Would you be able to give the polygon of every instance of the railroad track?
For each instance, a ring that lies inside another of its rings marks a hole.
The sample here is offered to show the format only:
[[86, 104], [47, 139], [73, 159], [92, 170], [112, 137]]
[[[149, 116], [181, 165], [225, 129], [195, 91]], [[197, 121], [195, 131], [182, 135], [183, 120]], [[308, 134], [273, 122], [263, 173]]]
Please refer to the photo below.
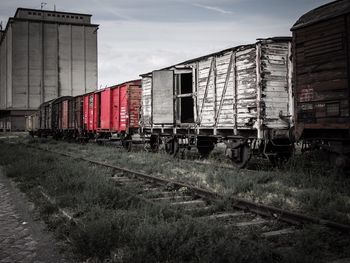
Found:
[[[223, 196], [217, 193], [183, 183], [157, 177], [140, 172], [82, 157], [77, 157], [66, 153], [54, 151], [33, 146], [28, 146], [40, 150], [61, 155], [75, 160], [89, 162], [89, 163], [111, 169], [113, 171], [113, 175], [110, 180], [127, 192], [132, 188], [132, 194], [143, 201], [157, 205], [163, 205], [176, 210], [181, 213], [188, 214], [196, 220], [208, 220], [215, 224], [220, 224], [229, 229], [232, 228], [239, 229], [244, 234], [246, 230], [253, 231], [258, 236], [268, 241], [274, 249], [281, 256], [293, 247], [293, 236], [298, 234], [302, 229], [305, 224], [314, 224], [326, 227], [331, 231], [337, 231], [336, 234], [347, 239], [350, 232], [350, 225], [341, 224], [331, 221], [292, 212], [274, 207], [236, 198], [231, 198], [227, 199]], [[224, 199], [225, 204], [224, 208], [220, 205]], [[339, 262], [329, 260], [326, 262]], [[333, 260], [334, 256], [330, 258]]]

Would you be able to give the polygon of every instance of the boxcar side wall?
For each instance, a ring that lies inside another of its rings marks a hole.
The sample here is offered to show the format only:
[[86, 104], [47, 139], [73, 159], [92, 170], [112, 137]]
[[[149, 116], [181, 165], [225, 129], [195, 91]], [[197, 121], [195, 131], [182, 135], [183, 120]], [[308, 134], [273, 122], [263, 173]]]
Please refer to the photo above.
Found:
[[[297, 29], [293, 33], [295, 65], [295, 83], [296, 101], [295, 105], [297, 129], [296, 130], [296, 137], [334, 137], [349, 137], [350, 120], [349, 117], [349, 63], [349, 43], [350, 37], [349, 32], [350, 24], [349, 15], [345, 15]], [[334, 130], [334, 132], [327, 132], [326, 130]], [[316, 129], [320, 129], [314, 133]]]
[[[194, 105], [193, 123], [183, 123], [174, 117], [173, 124], [165, 123], [153, 123], [153, 116], [157, 108], [152, 107], [152, 96], [155, 88], [159, 89], [163, 88], [153, 86], [152, 74], [144, 75], [142, 79], [142, 113], [141, 124], [144, 129], [190, 129], [198, 133], [202, 130], [210, 131], [214, 135], [222, 130], [235, 135], [246, 132], [257, 135], [257, 131], [268, 129], [288, 129], [292, 123], [291, 78], [292, 66], [290, 59], [291, 46], [289, 41], [263, 41], [256, 44], [244, 46], [198, 59], [189, 63], [179, 64], [168, 69], [174, 71], [175, 79], [184, 69], [193, 70], [192, 96]], [[180, 111], [178, 100], [187, 97], [191, 94], [178, 94], [178, 87], [175, 82], [174, 89], [175, 113]], [[193, 110], [188, 107], [186, 111]], [[260, 133], [260, 139], [264, 134]]]

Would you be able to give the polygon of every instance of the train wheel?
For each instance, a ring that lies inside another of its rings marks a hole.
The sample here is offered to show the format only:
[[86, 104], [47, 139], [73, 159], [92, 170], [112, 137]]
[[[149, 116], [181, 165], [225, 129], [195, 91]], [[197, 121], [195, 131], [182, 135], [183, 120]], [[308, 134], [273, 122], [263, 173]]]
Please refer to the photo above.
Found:
[[227, 148], [226, 150], [226, 154], [231, 160], [235, 167], [240, 168], [238, 169], [244, 168], [247, 164], [251, 157], [251, 150], [249, 145], [247, 144], [243, 144], [235, 148]]
[[167, 142], [165, 144], [165, 150], [169, 155], [176, 156], [179, 151], [179, 146], [177, 141], [174, 137], [173, 139], [171, 139]]

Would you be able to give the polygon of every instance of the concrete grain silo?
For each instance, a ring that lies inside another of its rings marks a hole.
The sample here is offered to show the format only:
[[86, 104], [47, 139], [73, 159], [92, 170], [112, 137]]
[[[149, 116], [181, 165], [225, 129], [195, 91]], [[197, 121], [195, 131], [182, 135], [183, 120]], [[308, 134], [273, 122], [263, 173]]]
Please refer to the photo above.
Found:
[[60, 96], [73, 96], [96, 90], [97, 86], [97, 35], [98, 25], [91, 23], [91, 15], [74, 13], [18, 8], [14, 17], [9, 18], [6, 28], [0, 32], [0, 129], [15, 130], [23, 130], [25, 123], [24, 116], [33, 112], [42, 103]]

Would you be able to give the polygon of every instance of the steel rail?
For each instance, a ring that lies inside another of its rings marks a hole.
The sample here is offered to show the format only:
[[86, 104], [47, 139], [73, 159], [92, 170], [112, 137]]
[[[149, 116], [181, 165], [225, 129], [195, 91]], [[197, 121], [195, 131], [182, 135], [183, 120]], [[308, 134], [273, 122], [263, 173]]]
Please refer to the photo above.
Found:
[[[267, 217], [272, 217], [280, 221], [295, 225], [312, 224], [320, 225], [342, 231], [350, 232], [350, 225], [338, 223], [336, 222], [316, 217], [306, 215], [282, 209], [267, 205], [261, 204], [246, 200], [234, 197], [229, 197], [228, 200], [230, 200], [235, 208], [243, 210], [247, 210], [256, 214]], [[82, 157], [73, 156], [69, 154], [31, 146], [28, 146], [36, 149], [41, 150], [71, 158], [77, 160], [88, 162], [92, 164], [103, 166], [108, 168], [125, 172], [146, 180], [166, 185], [168, 184], [189, 189], [196, 195], [209, 199], [213, 201], [217, 201], [225, 199], [223, 195], [204, 189], [189, 185], [189, 184], [161, 178], [146, 174], [142, 172], [134, 171], [127, 168], [121, 167]]]

